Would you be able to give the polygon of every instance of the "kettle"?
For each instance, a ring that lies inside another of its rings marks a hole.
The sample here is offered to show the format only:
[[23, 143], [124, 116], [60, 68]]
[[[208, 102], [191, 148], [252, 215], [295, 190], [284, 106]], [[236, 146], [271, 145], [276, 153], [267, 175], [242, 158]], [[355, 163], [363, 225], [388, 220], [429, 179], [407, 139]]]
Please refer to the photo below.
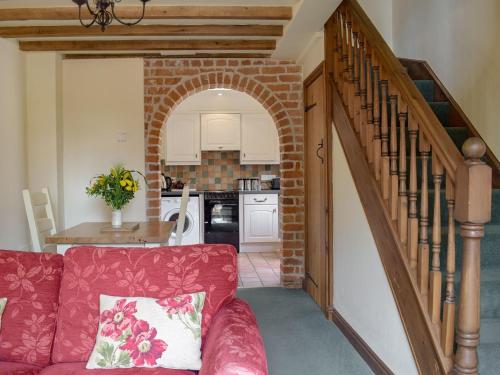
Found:
[[162, 173], [162, 190], [171, 191], [172, 187], [172, 181], [171, 177], [167, 176], [166, 175]]

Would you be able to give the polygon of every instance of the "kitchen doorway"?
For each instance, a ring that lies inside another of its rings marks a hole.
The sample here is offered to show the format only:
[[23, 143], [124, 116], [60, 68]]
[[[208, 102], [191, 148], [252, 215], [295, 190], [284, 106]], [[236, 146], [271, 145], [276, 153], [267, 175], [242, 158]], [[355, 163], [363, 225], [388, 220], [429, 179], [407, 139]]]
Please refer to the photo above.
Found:
[[175, 197], [181, 194], [181, 187], [188, 183], [190, 188], [190, 199], [199, 201], [199, 232], [198, 243], [233, 245], [238, 250], [239, 288], [276, 287], [281, 285], [281, 260], [282, 237], [280, 227], [282, 211], [281, 207], [279, 179], [281, 172], [280, 140], [277, 126], [272, 116], [261, 103], [245, 93], [228, 89], [214, 88], [191, 95], [178, 105], [166, 120], [162, 129], [161, 156], [161, 172], [164, 176], [166, 189], [162, 189], [162, 210], [164, 201], [177, 201]]

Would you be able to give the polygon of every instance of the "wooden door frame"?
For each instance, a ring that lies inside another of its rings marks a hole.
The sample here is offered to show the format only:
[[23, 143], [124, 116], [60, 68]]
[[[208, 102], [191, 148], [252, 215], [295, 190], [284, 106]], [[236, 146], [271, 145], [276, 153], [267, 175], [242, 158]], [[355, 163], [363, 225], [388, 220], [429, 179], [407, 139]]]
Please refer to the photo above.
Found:
[[[325, 113], [324, 117], [325, 151], [326, 151], [325, 164], [326, 171], [324, 184], [327, 205], [325, 215], [326, 215], [325, 230], [325, 261], [322, 270], [322, 281], [320, 290], [321, 298], [321, 308], [327, 318], [333, 320], [332, 310], [333, 304], [333, 240], [332, 236], [333, 232], [332, 203], [333, 193], [332, 174], [331, 166], [332, 158], [332, 128], [328, 124], [328, 87], [329, 83], [327, 77], [326, 65], [323, 60], [308, 76], [303, 83], [304, 111], [304, 155], [307, 155], [308, 142], [307, 135], [307, 115], [306, 111], [307, 93], [308, 88], [320, 77], [323, 76], [323, 87], [325, 100], [324, 105], [324, 109]], [[304, 161], [305, 174], [304, 185], [305, 196], [304, 207], [306, 221], [308, 216], [307, 194], [308, 188], [306, 157]], [[305, 232], [305, 248], [307, 252], [307, 223], [304, 228]], [[305, 276], [303, 286], [306, 286], [307, 279]], [[304, 260], [306, 263], [307, 255], [305, 253]], [[306, 268], [305, 262], [303, 267]]]

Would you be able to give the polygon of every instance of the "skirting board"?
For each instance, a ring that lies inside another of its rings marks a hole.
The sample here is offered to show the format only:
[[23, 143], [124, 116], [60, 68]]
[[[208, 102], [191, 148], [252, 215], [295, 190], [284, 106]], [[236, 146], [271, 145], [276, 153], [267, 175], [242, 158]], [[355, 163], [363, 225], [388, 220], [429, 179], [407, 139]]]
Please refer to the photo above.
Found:
[[334, 307], [330, 307], [329, 312], [329, 319], [332, 320], [360, 355], [376, 375], [395, 375], [387, 366], [349, 324]]

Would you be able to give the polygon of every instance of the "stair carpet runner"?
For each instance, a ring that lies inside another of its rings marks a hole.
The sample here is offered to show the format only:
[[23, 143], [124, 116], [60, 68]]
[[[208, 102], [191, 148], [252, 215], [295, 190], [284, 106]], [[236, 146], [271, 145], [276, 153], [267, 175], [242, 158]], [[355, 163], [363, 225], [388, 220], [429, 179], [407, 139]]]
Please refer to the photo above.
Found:
[[[492, 210], [492, 219], [485, 227], [485, 235], [481, 242], [481, 317], [480, 344], [478, 349], [479, 359], [479, 371], [481, 375], [500, 374], [500, 189], [493, 189]], [[460, 151], [465, 140], [469, 137], [467, 128], [463, 127], [450, 126], [448, 119], [451, 104], [446, 101], [434, 101], [435, 83], [431, 80], [414, 80], [415, 84], [450, 136]], [[448, 217], [447, 212], [447, 205], [444, 194], [444, 190], [441, 190], [441, 209], [443, 242], [441, 246], [441, 265], [445, 270], [447, 242], [446, 238]], [[459, 285], [462, 255], [462, 241], [457, 225], [456, 236], [456, 295], [458, 301], [459, 293]], [[429, 184], [429, 202], [433, 202], [434, 197], [432, 173], [430, 167], [428, 178]], [[429, 204], [429, 218], [433, 218], [433, 205]], [[418, 181], [420, 181], [421, 171], [420, 159], [418, 164]], [[445, 293], [443, 281], [443, 299]], [[445, 275], [443, 271], [443, 280], [445, 280]]]

